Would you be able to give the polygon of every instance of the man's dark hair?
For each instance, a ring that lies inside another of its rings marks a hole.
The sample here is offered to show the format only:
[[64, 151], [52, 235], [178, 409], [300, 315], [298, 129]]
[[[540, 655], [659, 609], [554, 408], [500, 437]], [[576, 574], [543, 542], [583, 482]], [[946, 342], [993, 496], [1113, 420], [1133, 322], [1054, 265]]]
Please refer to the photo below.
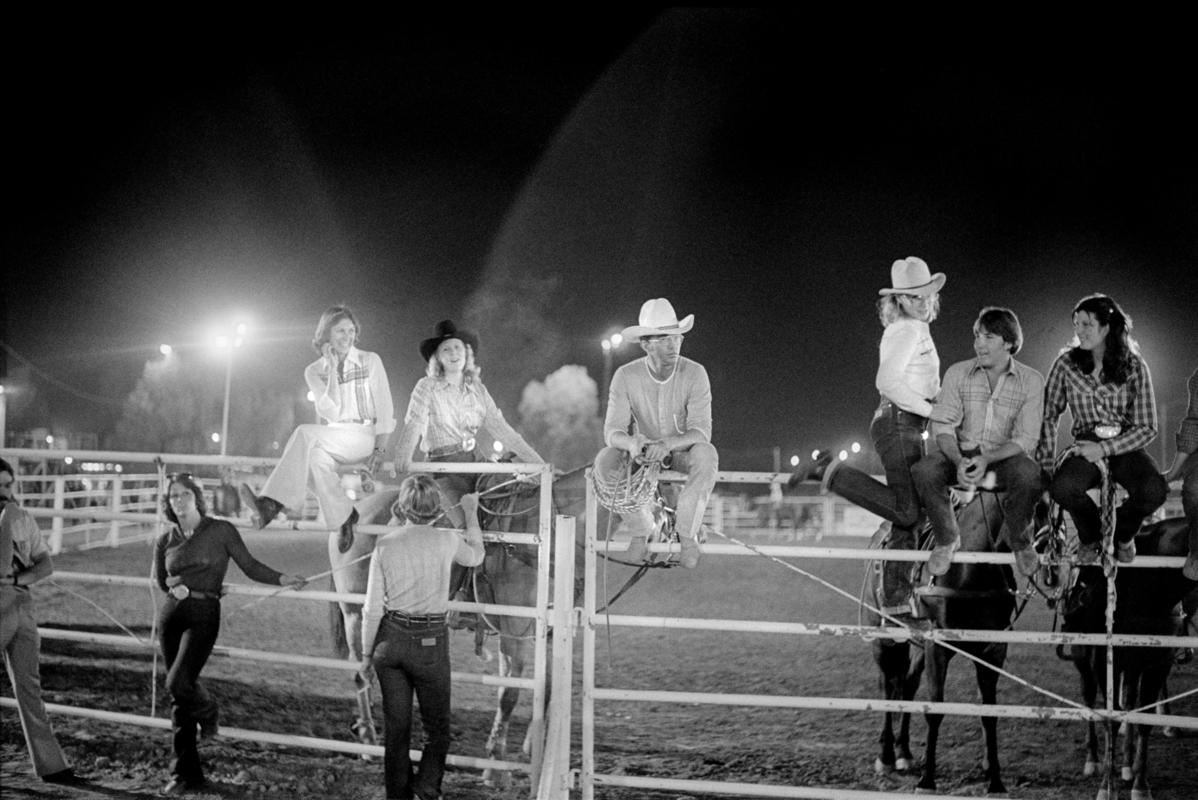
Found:
[[1020, 324], [1017, 317], [1013, 311], [1004, 307], [990, 306], [982, 309], [973, 327], [974, 333], [983, 331], [1000, 336], [1003, 340], [1011, 345], [1010, 355], [1014, 356], [1021, 350], [1023, 342], [1023, 336]]

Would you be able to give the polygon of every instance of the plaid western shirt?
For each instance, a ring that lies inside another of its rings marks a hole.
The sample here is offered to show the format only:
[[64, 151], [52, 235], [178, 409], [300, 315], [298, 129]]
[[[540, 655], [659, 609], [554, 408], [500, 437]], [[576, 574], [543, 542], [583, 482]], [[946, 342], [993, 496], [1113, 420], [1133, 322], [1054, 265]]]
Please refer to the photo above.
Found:
[[955, 363], [946, 371], [931, 422], [931, 434], [955, 436], [962, 450], [977, 448], [987, 454], [1008, 442], [1015, 442], [1029, 458], [1036, 448], [1042, 419], [1044, 378], [1038, 371], [1012, 359], [992, 391], [984, 369], [976, 359]]
[[1105, 456], [1125, 454], [1143, 448], [1156, 437], [1158, 430], [1154, 393], [1148, 366], [1138, 355], [1132, 353], [1130, 371], [1127, 381], [1121, 384], [1101, 383], [1091, 375], [1085, 374], [1070, 358], [1067, 350], [1059, 355], [1050, 369], [1045, 390], [1044, 417], [1036, 458], [1045, 470], [1053, 470], [1059, 417], [1068, 406], [1073, 418], [1071, 433], [1075, 439], [1090, 435], [1098, 425], [1109, 424], [1120, 426], [1121, 431], [1117, 436], [1099, 442]]
[[475, 437], [479, 430], [485, 431], [494, 439], [501, 442], [525, 463], [541, 463], [543, 459], [506, 420], [485, 386], [477, 380], [458, 388], [444, 378], [425, 377], [418, 381], [412, 393], [405, 419], [405, 427], [412, 427], [426, 452], [461, 444]]
[[1198, 449], [1198, 369], [1188, 379], [1187, 385], [1188, 395], [1188, 407], [1186, 415], [1182, 421], [1176, 436], [1177, 452], [1192, 454]]

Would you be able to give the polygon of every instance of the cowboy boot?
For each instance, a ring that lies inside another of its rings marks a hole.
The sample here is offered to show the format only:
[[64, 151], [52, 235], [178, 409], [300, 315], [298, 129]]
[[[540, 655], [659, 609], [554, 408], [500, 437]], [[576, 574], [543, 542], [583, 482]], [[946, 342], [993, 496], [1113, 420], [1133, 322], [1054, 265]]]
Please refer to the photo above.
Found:
[[355, 507], [345, 521], [340, 527], [338, 538], [338, 549], [340, 553], [345, 553], [349, 551], [353, 544], [355, 535], [354, 526], [359, 521], [359, 515]]
[[239, 493], [242, 500], [246, 505], [255, 510], [255, 525], [257, 529], [261, 530], [275, 518], [284, 508], [283, 504], [269, 497], [256, 495], [247, 484], [242, 483], [239, 488]]

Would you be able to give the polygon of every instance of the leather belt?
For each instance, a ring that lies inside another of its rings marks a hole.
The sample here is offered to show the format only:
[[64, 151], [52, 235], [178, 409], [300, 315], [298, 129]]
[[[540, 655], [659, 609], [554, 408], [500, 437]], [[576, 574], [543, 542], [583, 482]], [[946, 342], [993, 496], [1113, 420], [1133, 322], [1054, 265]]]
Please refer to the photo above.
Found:
[[206, 600], [219, 600], [222, 596], [218, 593], [214, 593], [196, 590], [192, 590], [182, 583], [168, 589], [168, 593], [177, 600], [182, 600], [190, 598]]
[[875, 413], [875, 417], [879, 417], [884, 414], [889, 414], [892, 418], [897, 420], [903, 418], [904, 416], [917, 425], [922, 429], [926, 428], [928, 422], [928, 418], [918, 414], [904, 410], [893, 403], [892, 401], [883, 399]]
[[458, 443], [439, 448], [435, 448], [428, 451], [429, 458], [435, 458], [448, 456], [463, 452], [471, 452], [475, 449], [476, 441], [472, 436]]
[[422, 615], [410, 615], [400, 611], [392, 610], [385, 611], [385, 616], [408, 627], [430, 627], [434, 626], [445, 625], [447, 620], [446, 613]]

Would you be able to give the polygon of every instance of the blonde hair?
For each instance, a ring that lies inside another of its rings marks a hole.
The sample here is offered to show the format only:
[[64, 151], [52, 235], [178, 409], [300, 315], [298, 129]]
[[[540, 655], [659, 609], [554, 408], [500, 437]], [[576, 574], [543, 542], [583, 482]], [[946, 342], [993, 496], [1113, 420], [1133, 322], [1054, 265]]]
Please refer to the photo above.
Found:
[[391, 509], [393, 515], [417, 524], [431, 522], [441, 514], [441, 492], [435, 481], [428, 475], [421, 474], [408, 477], [401, 484], [397, 498]]
[[[878, 315], [883, 328], [907, 315], [899, 303], [900, 294], [888, 294], [881, 297], [877, 304]], [[928, 297], [929, 310], [930, 312], [928, 322], [934, 321], [937, 317], [940, 309], [939, 293], [937, 292]]]
[[[463, 342], [466, 354], [465, 363], [463, 370], [463, 386], [470, 386], [479, 381], [481, 368], [476, 364], [472, 346]], [[445, 374], [444, 368], [437, 356], [437, 351], [435, 350], [429, 358], [426, 370], [426, 376], [433, 378], [442, 378]]]

